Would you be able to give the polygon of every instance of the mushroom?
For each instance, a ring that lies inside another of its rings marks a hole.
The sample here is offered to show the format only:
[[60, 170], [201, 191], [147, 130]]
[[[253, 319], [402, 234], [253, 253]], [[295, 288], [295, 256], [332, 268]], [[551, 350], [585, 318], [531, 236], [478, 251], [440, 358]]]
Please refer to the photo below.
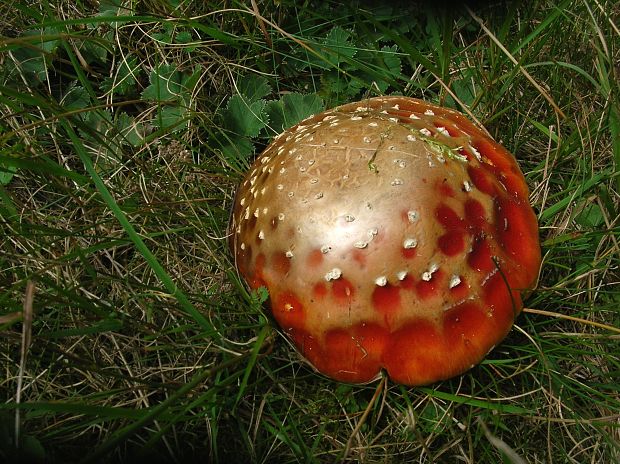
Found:
[[506, 336], [522, 307], [522, 295], [535, 285], [541, 260], [536, 217], [529, 204], [527, 184], [513, 156], [458, 112], [415, 99], [397, 96], [372, 98], [338, 107], [311, 117], [278, 135], [257, 159], [237, 191], [231, 220], [229, 243], [238, 269], [251, 288], [267, 287], [272, 315], [301, 354], [320, 372], [338, 381], [360, 383], [375, 380], [384, 368], [393, 382], [417, 386], [456, 376], [475, 366]]

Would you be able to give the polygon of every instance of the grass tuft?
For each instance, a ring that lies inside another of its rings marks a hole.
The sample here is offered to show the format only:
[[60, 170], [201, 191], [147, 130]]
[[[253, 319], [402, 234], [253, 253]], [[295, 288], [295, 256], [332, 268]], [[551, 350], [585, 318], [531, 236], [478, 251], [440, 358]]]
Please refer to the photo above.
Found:
[[[12, 2], [5, 7], [0, 26], [0, 355], [5, 374], [0, 384], [0, 460], [91, 462], [145, 459], [166, 463], [198, 458], [208, 462], [620, 462], [619, 258], [620, 254], [620, 6], [612, 0], [505, 2], [501, 7], [481, 2], [470, 8], [366, 2], [190, 2], [178, 0], [125, 1], [107, 0], [99, 2]], [[269, 321], [265, 292], [249, 292], [235, 272], [227, 248], [227, 225], [235, 187], [254, 158], [277, 131], [319, 110], [370, 96], [396, 93], [414, 96], [464, 111], [516, 155], [531, 187], [531, 201], [539, 217], [544, 260], [538, 286], [509, 336], [483, 363], [462, 376], [422, 388], [405, 388], [386, 381], [362, 386], [338, 384], [311, 371]]]

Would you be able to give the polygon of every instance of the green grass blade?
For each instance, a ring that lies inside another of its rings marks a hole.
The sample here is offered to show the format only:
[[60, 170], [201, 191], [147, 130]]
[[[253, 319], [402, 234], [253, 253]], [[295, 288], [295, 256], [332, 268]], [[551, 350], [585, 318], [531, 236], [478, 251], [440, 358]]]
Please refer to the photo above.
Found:
[[220, 338], [219, 332], [193, 305], [183, 291], [179, 289], [172, 279], [149, 249], [121, 209], [101, 178], [96, 171], [91, 159], [68, 121], [62, 119], [60, 123], [66, 131], [79, 157], [104, 201], [113, 213], [131, 240], [160, 280], [170, 295], [177, 299], [185, 313], [193, 318], [205, 331], [205, 336]]

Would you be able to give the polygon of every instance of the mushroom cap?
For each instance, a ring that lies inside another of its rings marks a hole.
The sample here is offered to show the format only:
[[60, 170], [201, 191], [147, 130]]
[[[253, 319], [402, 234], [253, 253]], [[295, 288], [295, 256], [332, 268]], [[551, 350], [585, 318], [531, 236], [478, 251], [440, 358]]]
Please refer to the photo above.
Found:
[[283, 331], [293, 342], [300, 353], [319, 371], [336, 380], [357, 383], [372, 381], [385, 369], [393, 382], [420, 386], [460, 374], [474, 366], [505, 337], [522, 308], [522, 293], [535, 286], [541, 260], [536, 217], [529, 204], [527, 184], [513, 156], [458, 112], [408, 97], [378, 97], [337, 107], [307, 119], [278, 135], [257, 159], [236, 193], [229, 242], [238, 270], [252, 288], [264, 286], [269, 290], [271, 311]]

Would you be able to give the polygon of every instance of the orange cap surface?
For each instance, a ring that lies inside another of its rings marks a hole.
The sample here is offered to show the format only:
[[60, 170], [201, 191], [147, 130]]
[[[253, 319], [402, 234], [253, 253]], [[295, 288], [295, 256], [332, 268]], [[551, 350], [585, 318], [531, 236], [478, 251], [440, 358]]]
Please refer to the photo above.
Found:
[[264, 285], [269, 291], [272, 314], [303, 356], [319, 371], [336, 380], [356, 383], [374, 380], [384, 368], [394, 382], [418, 386], [458, 375], [477, 364], [507, 334], [522, 308], [521, 295], [535, 285], [541, 260], [536, 217], [529, 204], [527, 184], [513, 156], [460, 113], [406, 97], [380, 97], [344, 105], [309, 118], [279, 135], [256, 160], [236, 194], [231, 224], [230, 246], [240, 273], [253, 289]]

